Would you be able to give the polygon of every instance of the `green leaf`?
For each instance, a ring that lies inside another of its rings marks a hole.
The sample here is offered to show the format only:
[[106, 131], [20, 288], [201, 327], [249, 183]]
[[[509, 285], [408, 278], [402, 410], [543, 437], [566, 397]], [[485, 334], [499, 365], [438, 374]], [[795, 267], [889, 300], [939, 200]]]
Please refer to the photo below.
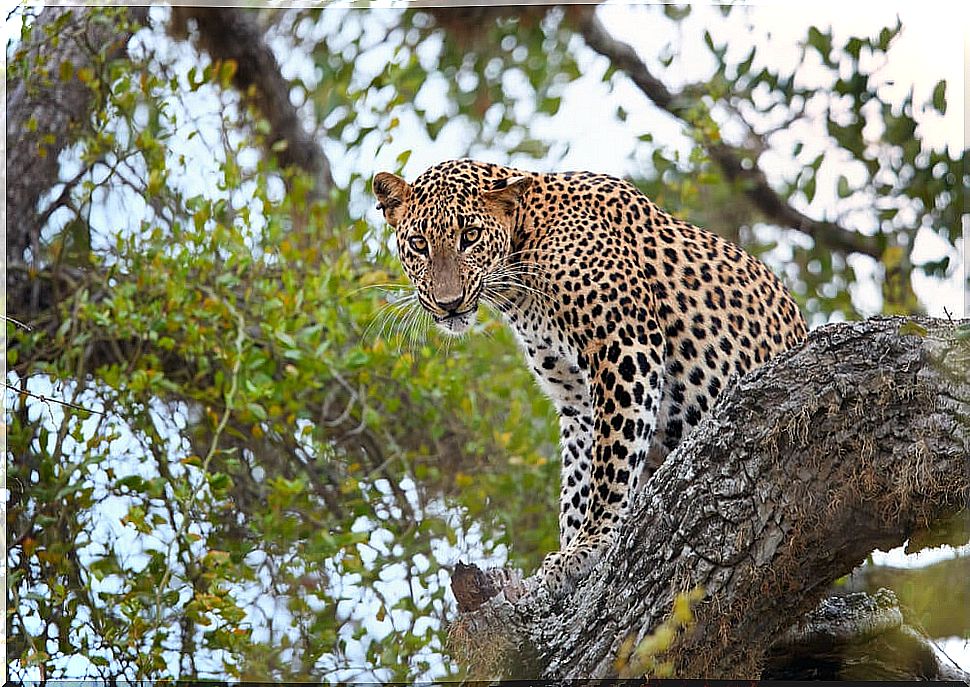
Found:
[[865, 45], [864, 41], [856, 37], [852, 37], [847, 42], [844, 49], [846, 53], [850, 55], [857, 62], [860, 56], [862, 47]]
[[812, 176], [805, 184], [802, 189], [809, 203], [813, 202], [816, 192], [817, 184], [815, 176]]
[[933, 89], [932, 96], [932, 106], [941, 114], [945, 114], [947, 105], [946, 96], [946, 84], [945, 80], [940, 80]]
[[913, 335], [923, 337], [927, 336], [928, 330], [921, 325], [913, 321], [907, 321], [900, 325], [898, 332], [900, 336]]
[[878, 49], [884, 52], [888, 49], [889, 45], [895, 34], [888, 28], [882, 28], [879, 34], [877, 45]]
[[843, 175], [839, 175], [837, 183], [837, 193], [840, 198], [846, 198], [852, 194], [852, 189], [851, 189], [847, 178]]
[[822, 33], [816, 26], [810, 26], [808, 33], [807, 43], [819, 53], [824, 63], [831, 66], [833, 64], [830, 56], [832, 51], [832, 41], [831, 34], [827, 33]]
[[251, 414], [261, 421], [265, 421], [268, 417], [266, 409], [261, 405], [257, 403], [253, 402], [248, 404], [247, 403], [247, 408]]
[[750, 71], [756, 52], [756, 47], [752, 47], [748, 57], [737, 66], [737, 75], [739, 78], [745, 76]]

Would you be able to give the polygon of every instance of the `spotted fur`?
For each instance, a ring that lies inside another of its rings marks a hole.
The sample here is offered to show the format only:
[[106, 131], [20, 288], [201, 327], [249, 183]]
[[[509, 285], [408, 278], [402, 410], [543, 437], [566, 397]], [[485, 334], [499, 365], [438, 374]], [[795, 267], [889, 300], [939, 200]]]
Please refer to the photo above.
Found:
[[589, 172], [539, 174], [469, 160], [447, 161], [427, 170], [411, 185], [391, 173], [376, 174], [372, 185], [387, 220], [395, 228], [401, 260], [422, 305], [448, 334], [462, 334], [472, 323], [480, 301], [496, 307], [513, 330], [538, 381], [558, 409], [561, 441], [560, 551], [547, 556], [541, 569], [546, 585], [558, 596], [587, 574], [614, 539], [633, 490], [702, 419], [733, 375], [745, 373], [806, 337], [805, 321], [784, 285], [763, 263], [717, 235], [670, 216], [625, 180]]

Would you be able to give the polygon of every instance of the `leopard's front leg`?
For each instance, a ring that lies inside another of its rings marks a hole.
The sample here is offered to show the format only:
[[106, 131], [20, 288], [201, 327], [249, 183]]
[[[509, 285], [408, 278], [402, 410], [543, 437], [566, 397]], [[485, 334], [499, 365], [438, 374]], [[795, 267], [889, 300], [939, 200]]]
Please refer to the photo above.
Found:
[[635, 341], [623, 335], [597, 342], [587, 353], [588, 375], [592, 405], [592, 442], [588, 480], [589, 494], [579, 528], [560, 551], [548, 555], [543, 563], [541, 573], [545, 585], [554, 596], [561, 596], [571, 591], [577, 582], [587, 575], [613, 543], [642, 471], [655, 428], [662, 392], [662, 343], [658, 333], [651, 342], [650, 334], [658, 331], [655, 323], [651, 321], [642, 325]]
[[565, 549], [580, 531], [589, 506], [592, 483], [591, 457], [593, 442], [592, 434], [593, 422], [591, 402], [587, 398], [578, 403], [566, 404], [559, 407], [561, 455], [561, 479], [559, 521], [560, 549]]

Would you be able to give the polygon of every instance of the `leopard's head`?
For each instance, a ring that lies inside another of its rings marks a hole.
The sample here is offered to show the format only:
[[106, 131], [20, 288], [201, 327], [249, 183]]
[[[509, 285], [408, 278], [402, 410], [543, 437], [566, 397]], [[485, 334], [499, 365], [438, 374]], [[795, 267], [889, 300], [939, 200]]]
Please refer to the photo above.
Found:
[[386, 172], [377, 173], [373, 180], [373, 189], [386, 220], [395, 230], [400, 258], [406, 273], [416, 288], [418, 300], [445, 333], [461, 335], [474, 323], [480, 299], [501, 291], [502, 271], [507, 270], [517, 210], [532, 182], [532, 176], [497, 166], [465, 160], [442, 163], [424, 172], [410, 185], [399, 176]]

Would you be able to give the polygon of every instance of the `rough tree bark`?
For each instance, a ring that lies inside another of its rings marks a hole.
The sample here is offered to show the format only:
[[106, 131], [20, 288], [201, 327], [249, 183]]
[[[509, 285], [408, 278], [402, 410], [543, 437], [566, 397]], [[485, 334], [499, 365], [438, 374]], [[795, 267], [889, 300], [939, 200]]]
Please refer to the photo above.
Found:
[[[562, 679], [616, 676], [620, 656], [653, 632], [671, 613], [677, 592], [701, 588], [704, 596], [694, 608], [694, 620], [664, 655], [679, 677], [758, 678], [768, 662], [767, 650], [780, 637], [796, 638], [825, 624], [808, 618], [792, 629], [792, 620], [816, 607], [833, 582], [856, 567], [874, 548], [890, 549], [938, 520], [966, 508], [970, 499], [970, 399], [968, 322], [892, 318], [824, 326], [814, 331], [806, 344], [740, 380], [720, 400], [708, 419], [672, 454], [636, 498], [617, 545], [569, 598], [555, 602], [531, 579], [521, 582], [507, 576], [494, 585], [498, 593], [477, 609], [459, 614], [450, 635], [457, 654], [476, 667], [509, 675]], [[884, 602], [863, 622], [840, 616], [862, 634], [902, 627]]]

